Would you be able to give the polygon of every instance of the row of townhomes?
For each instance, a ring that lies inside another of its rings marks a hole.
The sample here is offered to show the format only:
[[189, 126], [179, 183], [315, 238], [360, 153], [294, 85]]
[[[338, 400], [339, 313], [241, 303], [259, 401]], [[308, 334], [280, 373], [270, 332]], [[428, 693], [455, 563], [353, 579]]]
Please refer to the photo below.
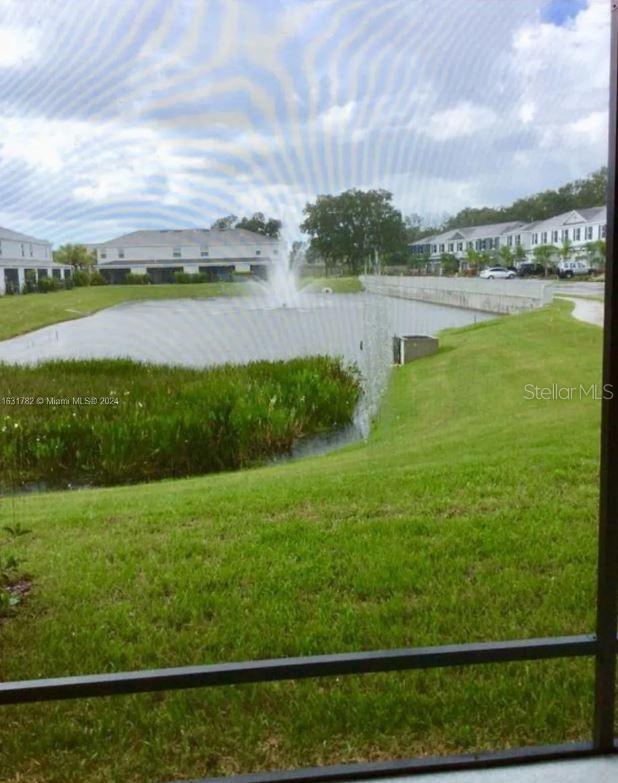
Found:
[[565, 242], [570, 244], [572, 258], [585, 255], [590, 243], [605, 239], [606, 231], [606, 206], [569, 211], [548, 219], [531, 223], [511, 222], [455, 229], [424, 238], [410, 245], [412, 254], [426, 258], [431, 271], [439, 271], [442, 254], [451, 254], [459, 261], [461, 270], [467, 269], [467, 250], [482, 252], [497, 251], [504, 246], [514, 249], [520, 247], [521, 260], [533, 260], [535, 248], [544, 245], [563, 246]]
[[86, 245], [88, 249], [96, 255], [97, 268], [109, 283], [121, 283], [128, 273], [137, 274], [148, 274], [153, 283], [173, 282], [175, 272], [198, 273], [205, 275], [208, 280], [230, 280], [234, 274], [249, 274], [260, 277], [266, 277], [268, 267], [283, 250], [280, 241], [245, 229], [231, 228], [227, 229], [157, 230], [138, 230], [103, 243]]
[[71, 276], [71, 267], [55, 263], [52, 256], [52, 247], [50, 242], [0, 227], [0, 294], [11, 292], [21, 291], [25, 286], [27, 278], [36, 281], [48, 277], [64, 280]]

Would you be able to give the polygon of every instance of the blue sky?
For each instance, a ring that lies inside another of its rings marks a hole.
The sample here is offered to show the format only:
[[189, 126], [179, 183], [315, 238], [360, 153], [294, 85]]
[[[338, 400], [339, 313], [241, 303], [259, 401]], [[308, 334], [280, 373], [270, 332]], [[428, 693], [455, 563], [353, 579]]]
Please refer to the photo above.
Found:
[[567, 24], [578, 15], [578, 13], [586, 8], [587, 4], [586, 0], [549, 0], [541, 10], [541, 19], [545, 22], [561, 26]]
[[365, 0], [103, 0], [97, 3], [0, 0], [0, 225], [46, 237], [56, 242], [102, 240], [135, 228], [207, 226], [219, 215], [260, 211], [283, 218], [288, 239], [295, 238], [304, 203], [319, 194], [353, 187], [390, 189], [400, 210], [436, 217], [470, 205], [498, 204], [588, 173], [605, 162], [606, 146], [609, 15], [607, 0]]

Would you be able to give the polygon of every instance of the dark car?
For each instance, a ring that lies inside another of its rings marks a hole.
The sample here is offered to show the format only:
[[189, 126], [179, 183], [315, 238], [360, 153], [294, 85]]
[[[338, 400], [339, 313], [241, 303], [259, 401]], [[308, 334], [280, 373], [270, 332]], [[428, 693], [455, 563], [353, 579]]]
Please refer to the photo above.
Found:
[[517, 272], [518, 276], [522, 277], [539, 276], [545, 276], [545, 270], [542, 264], [533, 262], [524, 262], [519, 265]]

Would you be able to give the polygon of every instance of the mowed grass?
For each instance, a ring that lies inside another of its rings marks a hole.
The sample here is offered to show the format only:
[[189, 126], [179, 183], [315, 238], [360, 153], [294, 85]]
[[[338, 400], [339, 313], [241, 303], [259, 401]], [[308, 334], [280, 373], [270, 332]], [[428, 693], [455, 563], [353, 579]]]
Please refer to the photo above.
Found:
[[[601, 330], [572, 320], [567, 302], [546, 309], [444, 334], [439, 354], [394, 371], [381, 416], [369, 441], [319, 458], [249, 471], [130, 487], [30, 496], [4, 502], [2, 523], [32, 530], [9, 543], [34, 581], [32, 591], [16, 616], [0, 627], [0, 674], [4, 680], [330, 652], [582, 633], [593, 629], [599, 422], [599, 403], [591, 398], [569, 401], [525, 400], [525, 384], [574, 386], [600, 383]], [[263, 769], [561, 741], [589, 737], [592, 667], [587, 659], [349, 677], [1, 708], [0, 779], [11, 782], [162, 781]]]
[[303, 278], [300, 283], [301, 287], [307, 286], [310, 290], [320, 291], [325, 287], [330, 288], [333, 293], [358, 293], [364, 290], [361, 282], [357, 276], [339, 277]]
[[85, 316], [107, 307], [125, 302], [149, 299], [202, 298], [214, 296], [243, 294], [243, 283], [208, 283], [192, 284], [130, 285], [115, 285], [83, 287], [43, 294], [38, 293], [18, 296], [8, 296], [0, 298], [0, 341], [44, 326]]

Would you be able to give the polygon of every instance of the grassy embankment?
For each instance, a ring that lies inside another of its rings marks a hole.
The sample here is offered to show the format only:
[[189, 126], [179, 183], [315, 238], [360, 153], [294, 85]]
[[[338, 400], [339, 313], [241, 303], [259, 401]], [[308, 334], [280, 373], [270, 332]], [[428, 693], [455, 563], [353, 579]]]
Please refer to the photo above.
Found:
[[[440, 354], [396, 370], [371, 441], [318, 458], [267, 468], [138, 486], [30, 496], [3, 503], [3, 524], [31, 529], [11, 543], [33, 580], [33, 589], [19, 612], [0, 629], [0, 676], [12, 679], [337, 651], [581, 633], [593, 628], [599, 403], [589, 398], [575, 401], [524, 400], [524, 384], [574, 386], [599, 382], [601, 330], [572, 320], [568, 303], [558, 303], [549, 308], [444, 334]], [[95, 782], [168, 780], [268, 768], [584, 738], [590, 724], [592, 665], [586, 659], [320, 680], [3, 708], [0, 729], [0, 780], [11, 781]]]
[[250, 467], [291, 451], [298, 439], [334, 431], [351, 423], [359, 395], [359, 381], [343, 368], [342, 361], [328, 357], [307, 357], [287, 361], [265, 362], [200, 369], [153, 365], [124, 360], [57, 361], [26, 368], [0, 364], [0, 387], [8, 402], [0, 405], [0, 486], [17, 488], [33, 482], [63, 488], [70, 484], [111, 485], [203, 474]]
[[241, 295], [244, 287], [242, 283], [202, 283], [204, 284], [118, 285], [83, 287], [43, 294], [39, 293], [16, 296], [9, 296], [0, 298], [0, 340], [21, 334], [55, 323], [75, 319], [124, 302], [152, 299], [200, 298], [225, 295]]
[[357, 276], [347, 276], [346, 277], [302, 278], [300, 282], [301, 288], [306, 286], [312, 290], [320, 291], [325, 287], [330, 288], [333, 293], [360, 293], [363, 289], [362, 283]]

